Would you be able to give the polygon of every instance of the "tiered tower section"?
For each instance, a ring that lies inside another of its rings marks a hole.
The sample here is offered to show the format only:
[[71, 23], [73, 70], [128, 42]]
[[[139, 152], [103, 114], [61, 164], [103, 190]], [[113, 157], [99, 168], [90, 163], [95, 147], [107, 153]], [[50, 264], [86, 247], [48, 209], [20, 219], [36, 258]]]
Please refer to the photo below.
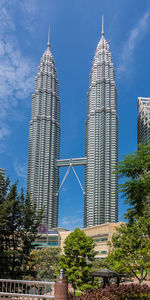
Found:
[[29, 146], [28, 171], [28, 180], [27, 189], [34, 204], [35, 203], [38, 210], [44, 207], [44, 214], [42, 222], [46, 230], [47, 230], [58, 225], [58, 196], [57, 192], [59, 187], [59, 170], [56, 166], [56, 159], [59, 159], [60, 133], [60, 110], [59, 87], [55, 65], [53, 57], [50, 49], [50, 45], [48, 42], [48, 46], [41, 59], [40, 65], [38, 69], [38, 73], [35, 79], [35, 92], [32, 97], [32, 117], [30, 123]]
[[117, 94], [115, 82], [115, 74], [111, 55], [107, 41], [105, 39], [103, 29], [102, 31], [101, 38], [97, 47], [92, 66], [92, 69], [90, 75], [90, 84], [87, 96], [87, 109], [86, 132], [86, 144], [85, 146], [86, 150], [85, 155], [87, 158], [87, 164], [85, 167], [85, 192], [84, 215], [84, 226], [87, 227], [108, 222], [117, 222], [118, 218], [118, 206], [117, 185], [118, 181], [117, 176], [114, 171], [118, 161], [118, 128], [117, 105]]
[[150, 98], [140, 97], [138, 97], [138, 117], [138, 143], [146, 144], [150, 142]]

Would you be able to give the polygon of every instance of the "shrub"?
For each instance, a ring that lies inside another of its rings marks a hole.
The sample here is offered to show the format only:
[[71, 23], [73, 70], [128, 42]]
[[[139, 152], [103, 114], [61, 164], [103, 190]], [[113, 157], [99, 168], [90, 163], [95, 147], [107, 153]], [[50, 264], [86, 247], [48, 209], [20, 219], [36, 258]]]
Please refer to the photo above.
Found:
[[149, 286], [144, 284], [142, 285], [135, 284], [131, 284], [129, 285], [120, 285], [119, 287], [115, 285], [112, 285], [108, 286], [104, 289], [102, 289], [102, 287], [97, 288], [99, 289], [92, 289], [88, 290], [81, 295], [82, 296], [77, 296], [69, 295], [69, 300], [140, 300], [144, 299], [147, 300], [149, 299], [150, 291], [150, 287], [147, 287]]

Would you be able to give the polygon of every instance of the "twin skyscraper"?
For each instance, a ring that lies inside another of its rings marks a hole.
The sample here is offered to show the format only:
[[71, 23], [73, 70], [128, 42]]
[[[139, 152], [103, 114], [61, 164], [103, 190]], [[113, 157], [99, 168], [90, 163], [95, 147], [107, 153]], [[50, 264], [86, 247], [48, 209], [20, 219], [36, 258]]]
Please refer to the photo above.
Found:
[[32, 97], [32, 117], [30, 123], [29, 146], [28, 171], [28, 176], [27, 189], [32, 201], [36, 204], [37, 209], [44, 208], [44, 214], [42, 224], [48, 230], [58, 226], [59, 171], [59, 167], [66, 166], [85, 165], [84, 212], [84, 227], [88, 227], [109, 222], [113, 223], [118, 221], [118, 201], [117, 188], [118, 180], [117, 176], [114, 172], [118, 162], [118, 128], [117, 105], [117, 93], [116, 89], [114, 68], [111, 53], [102, 28], [101, 37], [96, 50], [91, 69], [89, 88], [87, 96], [87, 115], [86, 126], [85, 149], [85, 157], [75, 159], [59, 159], [60, 139], [60, 108], [59, 87], [54, 60], [51, 52], [49, 41], [46, 50], [42, 57], [35, 81], [35, 91]]

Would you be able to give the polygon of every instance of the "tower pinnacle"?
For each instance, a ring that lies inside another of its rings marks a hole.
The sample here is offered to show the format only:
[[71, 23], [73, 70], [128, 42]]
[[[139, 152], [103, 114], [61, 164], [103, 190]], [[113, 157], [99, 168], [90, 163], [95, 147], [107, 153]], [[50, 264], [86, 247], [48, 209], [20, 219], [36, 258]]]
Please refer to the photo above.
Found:
[[104, 15], [102, 15], [102, 29], [101, 36], [104, 36]]
[[50, 27], [49, 25], [48, 32], [48, 41], [47, 46], [50, 47]]

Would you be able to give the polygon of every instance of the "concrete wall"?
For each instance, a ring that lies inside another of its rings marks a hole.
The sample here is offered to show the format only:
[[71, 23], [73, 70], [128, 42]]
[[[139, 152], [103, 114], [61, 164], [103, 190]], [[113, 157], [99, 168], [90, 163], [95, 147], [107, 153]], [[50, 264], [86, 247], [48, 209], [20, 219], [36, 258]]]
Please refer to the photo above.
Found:
[[[97, 253], [96, 257], [102, 259], [104, 259], [108, 254], [109, 250], [109, 246], [107, 245], [108, 241], [111, 241], [113, 233], [117, 230], [115, 229], [120, 226], [124, 222], [120, 222], [116, 223], [107, 223], [91, 227], [85, 228], [80, 229], [85, 232], [85, 233], [88, 237], [92, 237], [94, 240], [96, 245], [95, 250]], [[60, 238], [60, 247], [62, 250], [63, 253], [64, 242], [66, 238], [71, 232], [72, 231], [68, 231], [62, 230], [60, 231], [58, 230]]]

